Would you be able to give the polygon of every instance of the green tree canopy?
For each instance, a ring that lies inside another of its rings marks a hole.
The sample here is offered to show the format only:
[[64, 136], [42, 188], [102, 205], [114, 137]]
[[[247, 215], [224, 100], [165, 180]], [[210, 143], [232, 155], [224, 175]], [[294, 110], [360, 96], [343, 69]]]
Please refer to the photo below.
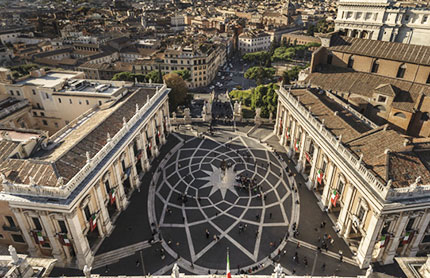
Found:
[[[152, 83], [163, 83], [163, 81], [164, 80], [160, 79], [160, 74], [158, 70], [154, 70], [150, 72], [145, 76], [147, 82], [149, 82], [150, 79]], [[163, 72], [162, 75], [164, 76]]]
[[179, 74], [175, 73], [172, 72], [163, 76], [163, 78], [168, 88], [172, 88], [169, 94], [169, 106], [171, 112], [175, 111], [177, 107], [185, 102], [187, 98], [188, 88], [185, 82]]
[[256, 66], [250, 68], [245, 72], [244, 77], [248, 79], [252, 79], [256, 81], [257, 85], [260, 85], [264, 83], [264, 82], [272, 79], [276, 71], [274, 68], [268, 68], [260, 66]]
[[260, 52], [245, 53], [247, 54], [243, 55], [243, 59], [248, 62], [255, 62], [259, 64], [260, 65], [265, 65], [267, 64], [267, 60], [270, 60], [271, 55], [270, 52], [264, 51], [258, 51]]
[[116, 74], [115, 74], [112, 79], [114, 81], [126, 81], [133, 82], [136, 80], [139, 82], [145, 82], [145, 75], [141, 74], [136, 74], [129, 72], [121, 72]]
[[179, 74], [185, 82], [186, 81], [191, 81], [191, 75], [190, 71], [186, 70], [179, 70], [175, 71], [172, 72]]

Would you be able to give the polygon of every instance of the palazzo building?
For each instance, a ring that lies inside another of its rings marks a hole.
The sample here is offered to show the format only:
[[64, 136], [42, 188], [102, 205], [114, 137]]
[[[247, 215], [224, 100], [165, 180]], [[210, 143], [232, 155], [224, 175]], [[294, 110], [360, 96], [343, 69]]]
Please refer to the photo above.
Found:
[[430, 41], [428, 37], [430, 34], [430, 9], [403, 7], [399, 6], [396, 1], [388, 0], [367, 0], [363, 1], [353, 0], [339, 0], [337, 6], [338, 8], [337, 17], [335, 21], [335, 30], [340, 31], [350, 37], [363, 38], [368, 39], [420, 45], [430, 45]]
[[149, 168], [153, 159], [159, 154], [159, 150], [165, 142], [170, 129], [168, 101], [169, 89], [163, 84], [129, 84], [121, 87], [120, 95], [97, 106], [67, 124], [51, 136], [26, 129], [1, 128], [0, 132], [3, 136], [0, 142], [1, 153], [0, 162], [1, 187], [0, 200], [1, 221], [3, 225], [0, 233], [7, 236], [2, 243], [13, 241], [18, 250], [26, 251], [33, 257], [48, 256], [57, 259], [57, 266], [82, 268], [92, 264], [95, 252], [102, 240], [112, 232], [115, 220], [119, 213], [127, 208], [132, 192], [141, 186], [140, 180]]
[[281, 86], [278, 92], [278, 105], [276, 123], [274, 131], [292, 159], [297, 164], [297, 170], [305, 177], [307, 187], [315, 193], [322, 208], [326, 209], [338, 230], [338, 234], [348, 243], [360, 267], [365, 269], [372, 261], [387, 264], [393, 263], [394, 256], [414, 256], [428, 253], [430, 249], [430, 139], [416, 139], [403, 135], [386, 125], [378, 126], [343, 102], [340, 98], [326, 90], [306, 87], [294, 88]]

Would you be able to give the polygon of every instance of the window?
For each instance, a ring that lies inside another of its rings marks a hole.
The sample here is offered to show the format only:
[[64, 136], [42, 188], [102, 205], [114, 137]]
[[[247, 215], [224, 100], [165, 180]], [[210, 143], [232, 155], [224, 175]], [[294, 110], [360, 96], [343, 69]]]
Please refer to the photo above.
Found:
[[68, 230], [66, 224], [63, 220], [59, 220], [58, 222], [60, 229], [61, 233], [63, 233], [67, 234], [68, 232]]
[[17, 96], [20, 96], [20, 92], [18, 91], [16, 91]]
[[388, 234], [390, 225], [391, 223], [391, 221], [386, 221], [385, 223], [384, 221], [383, 227], [381, 231], [381, 235], [385, 235]]
[[405, 15], [405, 18], [404, 18], [406, 22], [409, 21], [409, 15]]
[[337, 191], [339, 194], [339, 195], [343, 195], [342, 194], [344, 187], [345, 183], [343, 179], [339, 179], [339, 181]]
[[429, 74], [426, 81], [427, 84], [430, 84], [430, 72]]
[[48, 124], [49, 123], [45, 120], [42, 120], [43, 124], [47, 126]]
[[40, 104], [38, 103], [36, 104], [38, 109], [42, 109]]
[[86, 99], [86, 104], [89, 105], [89, 101], [87, 100]]
[[371, 71], [373, 73], [377, 73], [379, 68], [379, 61], [377, 60], [376, 59], [373, 63]]
[[21, 243], [25, 243], [25, 242], [22, 236], [17, 234], [13, 234], [11, 235], [14, 242]]
[[49, 99], [49, 95], [46, 93], [45, 92], [45, 96], [48, 100]]
[[40, 112], [40, 114], [42, 117], [46, 117], [45, 116], [44, 112]]
[[333, 56], [332, 54], [328, 54], [327, 59], [327, 64], [332, 64]]
[[59, 126], [57, 122], [55, 122], [54, 125], [57, 129]]
[[348, 60], [347, 68], [348, 67], [349, 68], [353, 68], [354, 61], [354, 57], [352, 56], [350, 56]]
[[402, 64], [398, 69], [396, 77], [399, 78], [403, 78], [406, 70], [406, 65], [404, 64]]
[[33, 88], [32, 91], [33, 95], [36, 95], [36, 92]]
[[406, 115], [404, 113], [400, 112], [396, 112], [394, 115], [394, 116], [399, 117], [405, 119], [406, 119]]
[[9, 225], [9, 227], [16, 227], [16, 225], [12, 217], [10, 216], [6, 216], [6, 219]]
[[89, 220], [91, 216], [91, 214], [88, 206], [89, 205], [85, 206], [84, 211], [85, 216], [87, 220]]
[[122, 169], [125, 174], [126, 170], [125, 160], [122, 160], [121, 163]]
[[39, 219], [40, 218], [34, 217], [33, 216], [32, 220], [34, 224], [36, 230], [41, 231], [42, 231], [42, 226]]
[[62, 103], [61, 98], [58, 98], [58, 102], [61, 103]]
[[43, 248], [51, 248], [50, 244], [48, 242], [44, 242], [42, 245]]
[[361, 205], [357, 216], [361, 223], [362, 221], [363, 223], [364, 217], [366, 212], [364, 207], [362, 206]]
[[100, 104], [98, 105], [102, 105], [102, 102], [101, 101], [97, 102]]
[[69, 99], [69, 103], [72, 104], [72, 99]]
[[386, 96], [379, 95], [378, 98], [378, 102], [380, 102], [385, 103], [386, 101]]
[[109, 194], [110, 192], [110, 185], [109, 180], [107, 177], [106, 180], [104, 182], [105, 188], [107, 193]]
[[10, 91], [10, 95], [12, 95], [13, 97], [14, 93], [11, 89]]
[[415, 223], [415, 218], [410, 218], [407, 225], [405, 230], [407, 231], [411, 231], [413, 227], [414, 221]]
[[33, 116], [38, 116], [37, 112], [33, 112]]

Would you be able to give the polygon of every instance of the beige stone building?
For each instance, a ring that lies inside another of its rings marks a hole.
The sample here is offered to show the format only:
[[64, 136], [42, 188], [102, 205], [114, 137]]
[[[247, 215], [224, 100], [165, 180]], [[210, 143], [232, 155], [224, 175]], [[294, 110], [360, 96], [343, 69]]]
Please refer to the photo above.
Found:
[[430, 140], [417, 140], [403, 135], [385, 125], [380, 127], [353, 109], [332, 93], [319, 89], [298, 88], [294, 89], [281, 87], [278, 93], [278, 105], [275, 132], [291, 158], [297, 164], [297, 170], [305, 177], [307, 187], [315, 193], [322, 207], [327, 210], [337, 229], [339, 234], [350, 246], [360, 267], [365, 268], [372, 262], [379, 262], [383, 264], [391, 264], [395, 256], [412, 256], [428, 253], [430, 238], [430, 206], [428, 201], [430, 194], [430, 173], [429, 169], [430, 147]]
[[304, 80], [304, 84], [330, 91], [335, 94], [357, 110], [377, 124], [381, 125], [387, 123], [403, 133], [417, 137], [430, 137], [430, 47], [398, 43], [352, 38], [339, 36], [335, 33], [321, 38], [323, 46], [313, 53], [309, 76]]
[[[42, 69], [31, 72], [31, 76], [27, 76], [17, 80], [13, 80], [6, 78], [0, 80], [0, 96], [6, 96], [16, 101], [18, 106], [23, 106], [26, 102], [30, 107], [29, 109], [26, 105], [26, 110], [21, 112], [22, 116], [14, 113], [9, 113], [12, 119], [18, 117], [17, 120], [0, 120], [0, 122], [6, 122], [8, 126], [29, 128], [46, 130], [53, 134], [81, 115], [103, 104], [115, 101], [123, 96], [130, 84], [120, 81], [86, 80], [77, 78], [83, 78], [84, 74], [80, 72], [60, 71], [52, 71], [46, 72]], [[29, 111], [31, 120], [27, 120]]]
[[[102, 240], [112, 232], [115, 217], [128, 206], [131, 193], [141, 186], [140, 179], [149, 168], [152, 161], [159, 153], [159, 149], [165, 142], [170, 129], [168, 103], [168, 94], [170, 90], [164, 84], [138, 84], [132, 87], [123, 86], [119, 88], [120, 96], [99, 105], [66, 124], [52, 136], [32, 136], [31, 140], [17, 142], [17, 137], [30, 137], [30, 131], [3, 129], [5, 135], [0, 142], [0, 147], [5, 146], [9, 150], [0, 163], [2, 193], [0, 195], [0, 224], [4, 224], [1, 234], [18, 234], [23, 242], [19, 244], [32, 256], [51, 256], [57, 259], [57, 265], [82, 268], [93, 263], [95, 251]], [[52, 92], [55, 100], [63, 92], [57, 90]], [[14, 226], [10, 222], [8, 216], [13, 220]], [[25, 152], [21, 150], [26, 145]]]

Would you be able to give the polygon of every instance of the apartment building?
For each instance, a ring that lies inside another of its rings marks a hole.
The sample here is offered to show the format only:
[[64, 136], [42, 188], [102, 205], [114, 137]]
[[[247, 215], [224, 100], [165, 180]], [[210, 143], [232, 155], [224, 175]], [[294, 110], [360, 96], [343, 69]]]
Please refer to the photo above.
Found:
[[335, 33], [321, 38], [323, 46], [314, 52], [310, 69], [310, 73], [304, 83], [316, 87], [331, 91], [372, 121], [380, 125], [388, 123], [401, 132], [413, 136], [430, 137], [430, 47], [407, 44], [362, 39], [339, 36]]
[[12, 242], [23, 251], [27, 251], [33, 257], [47, 256], [56, 258], [58, 266], [82, 268], [86, 265], [92, 265], [98, 244], [113, 231], [114, 220], [128, 205], [133, 191], [140, 187], [140, 180], [149, 168], [153, 159], [159, 154], [159, 150], [165, 142], [170, 129], [168, 103], [168, 94], [170, 90], [164, 84], [140, 84], [130, 88], [120, 88], [124, 93], [118, 98], [97, 107], [93, 110], [78, 117], [51, 136], [34, 134], [30, 131], [0, 128], [0, 134], [4, 134], [0, 142], [1, 153], [0, 166], [2, 193], [0, 197], [0, 208], [1, 242]]
[[0, 95], [11, 97], [17, 100], [28, 101], [31, 106], [30, 112], [32, 120], [27, 122], [24, 126], [18, 123], [8, 125], [15, 126], [47, 130], [52, 134], [65, 126], [81, 115], [107, 102], [110, 102], [122, 97], [128, 90], [126, 82], [117, 81], [91, 80], [78, 79], [85, 77], [82, 72], [52, 71], [46, 72], [42, 69], [33, 71], [30, 75], [17, 80], [8, 79], [6, 76], [11, 76], [6, 69], [4, 79], [0, 81]]
[[271, 41], [272, 43], [271, 35], [266, 33], [262, 31], [248, 31], [240, 34], [238, 40], [238, 48], [241, 53], [245, 53], [262, 51], [266, 51], [270, 49]]
[[370, 263], [377, 262], [384, 264], [392, 263], [395, 256], [411, 257], [428, 253], [430, 249], [430, 205], [428, 201], [430, 186], [430, 171], [428, 162], [430, 157], [429, 140], [417, 140], [405, 136], [385, 125], [380, 127], [350, 107], [330, 91], [306, 87], [294, 88], [281, 86], [278, 92], [278, 105], [275, 132], [290, 157], [297, 164], [297, 169], [304, 177], [308, 189], [312, 190], [335, 224], [338, 234], [348, 243], [360, 267], [367, 268]]

